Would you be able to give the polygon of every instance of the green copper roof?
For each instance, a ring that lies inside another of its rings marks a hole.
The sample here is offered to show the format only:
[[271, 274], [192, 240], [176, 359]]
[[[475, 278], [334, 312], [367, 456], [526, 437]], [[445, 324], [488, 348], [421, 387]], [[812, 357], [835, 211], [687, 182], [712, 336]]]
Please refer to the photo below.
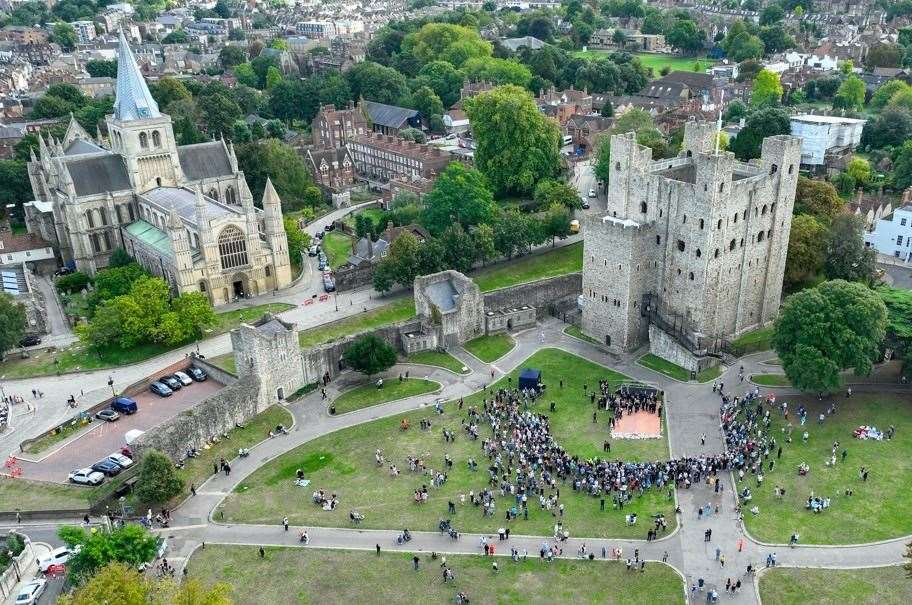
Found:
[[125, 227], [127, 233], [149, 247], [168, 257], [172, 257], [172, 251], [170, 239], [168, 235], [153, 225], [143, 220], [138, 220]]

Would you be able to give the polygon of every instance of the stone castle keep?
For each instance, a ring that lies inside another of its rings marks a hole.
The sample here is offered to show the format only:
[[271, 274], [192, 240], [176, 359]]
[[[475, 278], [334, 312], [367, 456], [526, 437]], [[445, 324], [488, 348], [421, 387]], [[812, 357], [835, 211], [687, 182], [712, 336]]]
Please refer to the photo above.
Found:
[[650, 339], [655, 352], [692, 370], [702, 369], [706, 353], [716, 353], [724, 341], [772, 320], [778, 313], [801, 151], [801, 139], [782, 134], [763, 140], [761, 158], [745, 164], [736, 160], [731, 152], [715, 152], [716, 127], [712, 123], [690, 122], [686, 126], [681, 154], [677, 158], [652, 161], [650, 148], [639, 145], [633, 133], [612, 136], [607, 215], [588, 215], [583, 222], [584, 242], [582, 331], [616, 351], [632, 351]]

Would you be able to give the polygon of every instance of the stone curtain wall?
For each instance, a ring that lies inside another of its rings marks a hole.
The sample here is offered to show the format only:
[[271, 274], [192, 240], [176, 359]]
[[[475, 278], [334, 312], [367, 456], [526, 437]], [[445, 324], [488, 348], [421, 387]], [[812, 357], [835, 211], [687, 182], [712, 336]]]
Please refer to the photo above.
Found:
[[560, 304], [565, 299], [573, 299], [573, 305], [576, 299], [582, 292], [582, 273], [573, 273], [492, 291], [483, 295], [485, 311], [491, 311], [528, 305], [536, 307], [538, 319], [546, 316], [550, 305]]
[[655, 355], [673, 363], [689, 371], [698, 372], [719, 364], [720, 360], [714, 357], [699, 357], [693, 354], [685, 347], [676, 341], [673, 337], [654, 325], [649, 325], [649, 336], [650, 352]]

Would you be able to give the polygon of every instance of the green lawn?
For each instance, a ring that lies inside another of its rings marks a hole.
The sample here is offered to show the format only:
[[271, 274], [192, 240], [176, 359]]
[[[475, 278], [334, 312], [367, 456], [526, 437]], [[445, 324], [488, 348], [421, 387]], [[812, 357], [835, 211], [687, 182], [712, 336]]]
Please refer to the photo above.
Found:
[[701, 383], [705, 383], [715, 379], [722, 375], [723, 369], [721, 365], [716, 365], [718, 366], [713, 366], [702, 371], [697, 374], [697, 381]]
[[562, 331], [566, 334], [573, 337], [583, 341], [587, 342], [596, 346], [601, 346], [601, 343], [597, 340], [583, 333], [581, 329], [574, 325], [569, 325]]
[[283, 547], [268, 547], [262, 560], [255, 546], [210, 545], [196, 551], [189, 563], [189, 575], [207, 585], [222, 581], [233, 585], [232, 600], [239, 605], [271, 605], [275, 603], [385, 603], [425, 605], [452, 605], [457, 592], [465, 592], [474, 605], [549, 605], [555, 603], [614, 605], [642, 605], [647, 594], [651, 603], [674, 604], [683, 603], [682, 581], [673, 569], [660, 563], [649, 563], [644, 573], [628, 572], [622, 562], [565, 560], [557, 559], [551, 564], [539, 562], [537, 553], [529, 553], [528, 561], [515, 563], [506, 558], [498, 558], [499, 572], [492, 572], [490, 558], [479, 556], [451, 555], [446, 557], [447, 566], [455, 573], [454, 582], [441, 582], [441, 560], [433, 560], [428, 553], [420, 553], [419, 571], [413, 570], [412, 553], [384, 552], [380, 555], [362, 551]]
[[352, 253], [352, 238], [338, 230], [334, 230], [326, 233], [322, 241], [321, 246], [328, 259], [330, 267], [334, 269], [344, 264]]
[[758, 385], [774, 387], [777, 386], [790, 386], [791, 384], [787, 377], [781, 374], [755, 374], [750, 376], [750, 380]]
[[643, 366], [679, 381], [687, 382], [690, 378], [690, 372], [684, 368], [653, 354], [649, 353], [638, 359], [638, 363]]
[[410, 319], [415, 317], [414, 300], [410, 297], [395, 300], [389, 304], [330, 323], [322, 325], [299, 332], [299, 341], [302, 348], [312, 347], [383, 326]]
[[731, 344], [732, 352], [737, 356], [741, 356], [756, 352], [768, 350], [771, 348], [771, 339], [773, 335], [773, 326], [764, 327], [746, 333], [734, 340]]
[[228, 372], [236, 375], [236, 364], [234, 352], [224, 354], [213, 357], [207, 358], [206, 361], [213, 365], [218, 367]]
[[[465, 417], [454, 403], [448, 403], [442, 416], [430, 408], [384, 418], [322, 436], [268, 462], [244, 481], [222, 504], [227, 522], [276, 523], [286, 514], [294, 524], [325, 526], [348, 526], [348, 512], [355, 509], [367, 515], [363, 527], [381, 529], [405, 527], [420, 530], [434, 530], [439, 519], [447, 513], [447, 500], [458, 503], [453, 525], [463, 532], [492, 532], [504, 524], [503, 511], [514, 503], [511, 497], [499, 498], [495, 517], [483, 517], [479, 509], [459, 502], [459, 494], [478, 493], [488, 482], [481, 442], [492, 435], [489, 429], [482, 425], [481, 440], [468, 440], [461, 425]], [[595, 387], [602, 378], [616, 385], [629, 380], [625, 376], [555, 348], [537, 352], [511, 374], [493, 385], [517, 384], [520, 368], [531, 367], [540, 369], [549, 392], [532, 409], [549, 415], [554, 436], [571, 452], [583, 457], [601, 456], [603, 441], [609, 437], [607, 412], [599, 412], [599, 423], [591, 423], [592, 405], [582, 386]], [[661, 512], [674, 525], [673, 502], [667, 499], [667, 491], [648, 490], [622, 510], [613, 510], [610, 498], [604, 512], [600, 512], [598, 499], [587, 497], [563, 485], [560, 497], [566, 508], [564, 523], [571, 535], [582, 536], [644, 538], [646, 526], [626, 526], [623, 515], [633, 511], [644, 517]], [[430, 468], [441, 469], [447, 452], [454, 462], [446, 484], [432, 491], [429, 502], [417, 507], [413, 501], [414, 490], [429, 481], [426, 476], [409, 472], [406, 456], [420, 456]], [[665, 459], [669, 455], [666, 440], [612, 440], [612, 456], [633, 461]], [[529, 508], [529, 520], [517, 519], [510, 524], [517, 534], [548, 535], [553, 531], [553, 515], [532, 504]], [[341, 505], [329, 513], [311, 504], [310, 495], [318, 487], [339, 495]], [[305, 489], [292, 484], [298, 468], [313, 483]], [[487, 394], [483, 391], [465, 398], [465, 406], [478, 405]], [[441, 435], [445, 427], [457, 434], [456, 442], [445, 443]], [[379, 467], [375, 464], [374, 453], [380, 447], [388, 462]], [[479, 462], [479, 471], [471, 472], [465, 464], [470, 456]], [[431, 419], [432, 429], [425, 432], [419, 429], [420, 419]], [[396, 464], [403, 473], [397, 477], [390, 477], [388, 464]], [[400, 420], [407, 417], [412, 428], [404, 432], [400, 429]], [[556, 402], [556, 412], [549, 413], [549, 402]]]
[[24, 452], [30, 454], [35, 454], [44, 451], [77, 433], [81, 429], [92, 423], [88, 419], [84, 422], [74, 420], [65, 424], [54, 432], [43, 436], [37, 439], [24, 448]]
[[857, 605], [902, 605], [912, 602], [912, 585], [901, 566], [845, 570], [780, 568], [768, 570], [760, 576], [759, 587], [762, 602], [779, 605], [804, 605], [810, 603], [818, 605], [841, 605], [848, 602]]
[[340, 394], [334, 401], [336, 413], [340, 414], [387, 402], [432, 392], [440, 389], [441, 385], [435, 381], [413, 378], [408, 378], [401, 381], [391, 379], [384, 382], [383, 388], [378, 389], [374, 382], [356, 387]]
[[406, 362], [411, 363], [440, 367], [451, 371], [457, 374], [467, 374], [469, 371], [460, 360], [444, 351], [424, 351], [408, 355]]
[[481, 336], [464, 343], [464, 349], [482, 361], [488, 363], [494, 362], [502, 357], [512, 349], [515, 345], [515, 341], [507, 334], [494, 334], [496, 335]]
[[[660, 71], [666, 66], [673, 71], [695, 71], [704, 72], [712, 66], [714, 62], [705, 58], [686, 57], [664, 54], [634, 53], [644, 67], [653, 69], [653, 78], [661, 77]], [[574, 51], [573, 56], [589, 59], [596, 59], [608, 56], [613, 51], [605, 50]]]
[[528, 255], [512, 261], [505, 262], [489, 267], [481, 269], [472, 275], [473, 280], [477, 283], [482, 292], [486, 292], [519, 284], [581, 271], [583, 250], [582, 241], [570, 245], [556, 248], [540, 254]]
[[[30, 352], [30, 358], [21, 359], [13, 353], [6, 361], [0, 364], [0, 377], [12, 379], [52, 375], [59, 373], [94, 370], [128, 365], [144, 361], [153, 357], [170, 351], [173, 347], [157, 344], [142, 344], [127, 349], [113, 348], [101, 353], [90, 350], [79, 341], [63, 349], [41, 349]], [[258, 319], [266, 311], [277, 313], [294, 308], [294, 305], [283, 303], [271, 303], [217, 314], [217, 324], [206, 334], [207, 338], [229, 331], [242, 323]]]
[[386, 213], [383, 209], [376, 207], [370, 207], [348, 214], [343, 220], [343, 222], [353, 227], [355, 224], [355, 217], [359, 215], [369, 218], [378, 229], [382, 231], [387, 226], [379, 224], [381, 220]]
[[88, 499], [92, 494], [93, 490], [89, 488], [83, 488], [75, 486], [0, 477], [0, 510], [8, 511], [55, 510], [79, 510], [88, 508]]
[[[759, 515], [744, 512], [746, 526], [755, 538], [765, 542], [785, 543], [794, 530], [799, 531], [801, 543], [810, 544], [840, 544], [870, 542], [912, 534], [912, 519], [907, 509], [912, 490], [912, 414], [908, 396], [857, 394], [850, 399], [838, 398], [838, 412], [818, 425], [817, 417], [828, 405], [827, 399], [820, 403], [815, 396], [789, 399], [790, 420], [794, 426], [791, 445], [780, 436], [783, 452], [773, 471], [766, 474], [762, 487], [757, 487], [755, 479], [749, 474], [744, 481], [753, 491], [752, 505], [759, 506]], [[866, 441], [854, 439], [851, 431], [860, 425], [870, 425], [885, 431], [892, 423], [898, 428], [893, 441]], [[812, 491], [815, 496], [831, 498], [831, 508], [815, 515], [804, 508]], [[773, 411], [772, 435], [782, 436], [784, 424], [778, 411]], [[803, 428], [799, 424], [796, 412], [800, 402], [808, 408], [808, 422]], [[835, 467], [827, 467], [834, 441], [840, 442]], [[811, 467], [807, 476], [798, 476], [797, 467], [804, 461]], [[773, 495], [776, 484], [786, 489], [786, 495], [780, 500]], [[858, 476], [862, 465], [871, 470], [865, 483]], [[801, 443], [804, 429], [809, 433], [808, 444]], [[847, 449], [846, 463], [841, 462], [841, 449]], [[854, 490], [854, 495], [845, 496], [846, 489]]]

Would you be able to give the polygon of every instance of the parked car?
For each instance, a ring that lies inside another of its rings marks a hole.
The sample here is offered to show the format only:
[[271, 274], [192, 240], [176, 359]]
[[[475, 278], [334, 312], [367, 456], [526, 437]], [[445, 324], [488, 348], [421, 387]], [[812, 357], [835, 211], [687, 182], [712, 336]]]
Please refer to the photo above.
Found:
[[168, 386], [172, 391], [180, 390], [183, 386], [180, 380], [177, 379], [172, 376], [163, 376], [158, 380]]
[[124, 469], [128, 468], [134, 464], [133, 460], [129, 457], [121, 453], [113, 453], [107, 458], [114, 462]]
[[64, 266], [54, 271], [54, 276], [61, 276], [68, 275], [75, 272], [75, 269], [68, 267]]
[[591, 207], [588, 201], [586, 200], [582, 200], [582, 204], [581, 205], [582, 209], [587, 210]]
[[156, 381], [150, 384], [150, 391], [162, 397], [167, 397], [172, 395], [173, 391], [165, 384], [158, 381]]
[[91, 468], [94, 470], [102, 473], [109, 477], [113, 477], [117, 475], [121, 472], [122, 468], [120, 465], [108, 458], [105, 458], [93, 464]]
[[316, 238], [322, 240], [324, 236], [324, 232], [322, 231], [320, 231], [315, 234]]
[[179, 371], [174, 373], [173, 377], [181, 382], [182, 385], [185, 386], [192, 385], [193, 381], [186, 373]]
[[17, 605], [34, 605], [45, 591], [47, 584], [47, 580], [41, 578], [37, 578], [25, 584], [19, 591], [15, 603]]
[[98, 486], [104, 481], [105, 477], [103, 473], [95, 471], [89, 467], [72, 471], [68, 476], [69, 481], [79, 484]]
[[326, 272], [323, 276], [323, 285], [324, 289], [327, 293], [334, 292], [336, 288], [334, 282], [331, 275]]
[[109, 422], [113, 422], [119, 419], [120, 415], [118, 412], [111, 408], [105, 408], [96, 413], [95, 416], [97, 418]]
[[43, 573], [47, 571], [50, 566], [57, 565], [65, 565], [72, 556], [80, 551], [80, 545], [72, 548], [64, 546], [58, 548], [43, 556], [37, 559], [38, 570]]
[[309, 248], [308, 252], [308, 256], [313, 257], [317, 256], [319, 253], [320, 249], [317, 245], [313, 245]]
[[318, 262], [318, 270], [323, 271], [327, 268], [328, 264], [326, 259], [322, 257], [321, 257]]
[[130, 415], [136, 413], [138, 410], [138, 406], [135, 400], [128, 397], [118, 397], [112, 402], [111, 407], [116, 411], [123, 414]]
[[207, 373], [203, 370], [195, 366], [191, 366], [187, 368], [186, 372], [192, 377], [194, 381], [200, 382], [205, 381], [208, 377]]
[[596, 196], [596, 191], [594, 188], [590, 188], [588, 193], [588, 197], [591, 198], [595, 198]]
[[21, 339], [22, 340], [18, 343], [22, 347], [34, 346], [40, 344], [41, 344], [41, 338], [36, 335], [28, 335]]
[[327, 232], [335, 230], [336, 227], [334, 222], [333, 222], [326, 225], [325, 224], [324, 230]]

